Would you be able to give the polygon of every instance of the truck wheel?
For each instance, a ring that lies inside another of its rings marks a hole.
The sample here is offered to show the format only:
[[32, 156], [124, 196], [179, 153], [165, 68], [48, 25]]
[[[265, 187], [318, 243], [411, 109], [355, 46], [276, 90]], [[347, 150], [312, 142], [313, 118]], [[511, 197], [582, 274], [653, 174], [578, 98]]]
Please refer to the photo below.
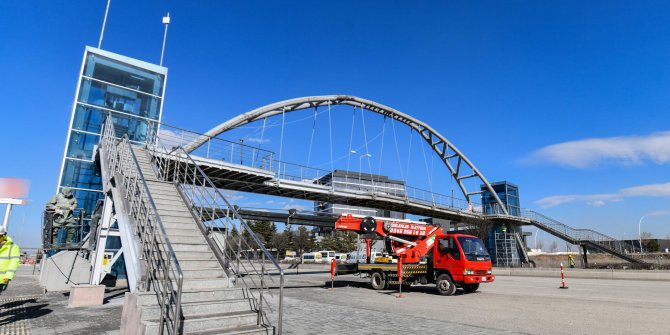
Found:
[[476, 284], [464, 284], [462, 288], [467, 293], [472, 293], [478, 290], [480, 284], [478, 283], [474, 283]]
[[377, 290], [381, 290], [386, 288], [386, 282], [381, 272], [373, 272], [371, 276], [371, 285], [373, 289]]
[[455, 291], [455, 286], [451, 278], [448, 274], [443, 274], [439, 275], [436, 281], [436, 287], [438, 292], [442, 295], [448, 296], [453, 294]]

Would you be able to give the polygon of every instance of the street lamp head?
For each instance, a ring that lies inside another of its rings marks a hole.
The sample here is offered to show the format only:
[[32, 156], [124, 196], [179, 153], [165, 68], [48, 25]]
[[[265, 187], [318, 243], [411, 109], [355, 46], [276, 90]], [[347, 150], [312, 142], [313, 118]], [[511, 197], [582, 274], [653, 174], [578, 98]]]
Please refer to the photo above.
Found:
[[363, 156], [369, 157], [372, 157], [372, 155], [368, 153]]
[[350, 153], [355, 154], [356, 154], [358, 153], [354, 150], [350, 150]]

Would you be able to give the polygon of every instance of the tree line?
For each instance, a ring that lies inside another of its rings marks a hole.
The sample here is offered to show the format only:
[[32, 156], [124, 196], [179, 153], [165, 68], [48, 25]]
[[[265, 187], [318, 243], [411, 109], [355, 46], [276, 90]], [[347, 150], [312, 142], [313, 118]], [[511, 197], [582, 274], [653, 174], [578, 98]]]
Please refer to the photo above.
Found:
[[[338, 252], [347, 253], [356, 250], [357, 238], [357, 234], [353, 232], [343, 231], [336, 231], [323, 237], [321, 241], [317, 242], [315, 236], [304, 226], [299, 226], [296, 230], [288, 225], [283, 231], [279, 232], [275, 223], [267, 221], [251, 220], [246, 222], [251, 230], [255, 233], [268, 250], [275, 249], [279, 258], [284, 257], [288, 249], [297, 252], [299, 256], [307, 252], [321, 250], [330, 250]], [[239, 242], [252, 248], [255, 246], [248, 231], [244, 230], [240, 233], [234, 224], [230, 234], [230, 242], [235, 244]], [[236, 239], [242, 239], [240, 242]]]

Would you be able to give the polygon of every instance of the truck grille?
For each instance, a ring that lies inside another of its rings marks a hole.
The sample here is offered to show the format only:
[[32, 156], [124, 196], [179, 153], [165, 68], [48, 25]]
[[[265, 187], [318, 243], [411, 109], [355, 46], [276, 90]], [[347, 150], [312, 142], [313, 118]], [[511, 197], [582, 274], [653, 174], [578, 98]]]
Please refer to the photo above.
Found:
[[485, 275], [487, 274], [487, 270], [476, 270], [474, 271], [475, 275]]

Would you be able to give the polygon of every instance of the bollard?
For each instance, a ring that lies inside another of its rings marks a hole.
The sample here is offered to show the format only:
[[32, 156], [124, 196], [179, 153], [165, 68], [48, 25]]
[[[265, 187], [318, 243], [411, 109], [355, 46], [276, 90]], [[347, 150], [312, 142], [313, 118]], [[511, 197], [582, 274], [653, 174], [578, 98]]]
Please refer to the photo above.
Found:
[[334, 290], [334, 280], [336, 273], [335, 275], [336, 267], [336, 261], [337, 260], [333, 259], [331, 261], [331, 290]]
[[397, 298], [403, 298], [402, 289], [402, 279], [403, 275], [402, 262], [402, 258], [400, 257], [398, 257], [398, 263], [397, 261], [398, 269], [397, 269], [399, 288], [399, 294]]
[[563, 263], [560, 264], [561, 271], [561, 275], [562, 283], [560, 287], [558, 288], [563, 289], [568, 289], [568, 288], [565, 284], [564, 274], [564, 270]]

